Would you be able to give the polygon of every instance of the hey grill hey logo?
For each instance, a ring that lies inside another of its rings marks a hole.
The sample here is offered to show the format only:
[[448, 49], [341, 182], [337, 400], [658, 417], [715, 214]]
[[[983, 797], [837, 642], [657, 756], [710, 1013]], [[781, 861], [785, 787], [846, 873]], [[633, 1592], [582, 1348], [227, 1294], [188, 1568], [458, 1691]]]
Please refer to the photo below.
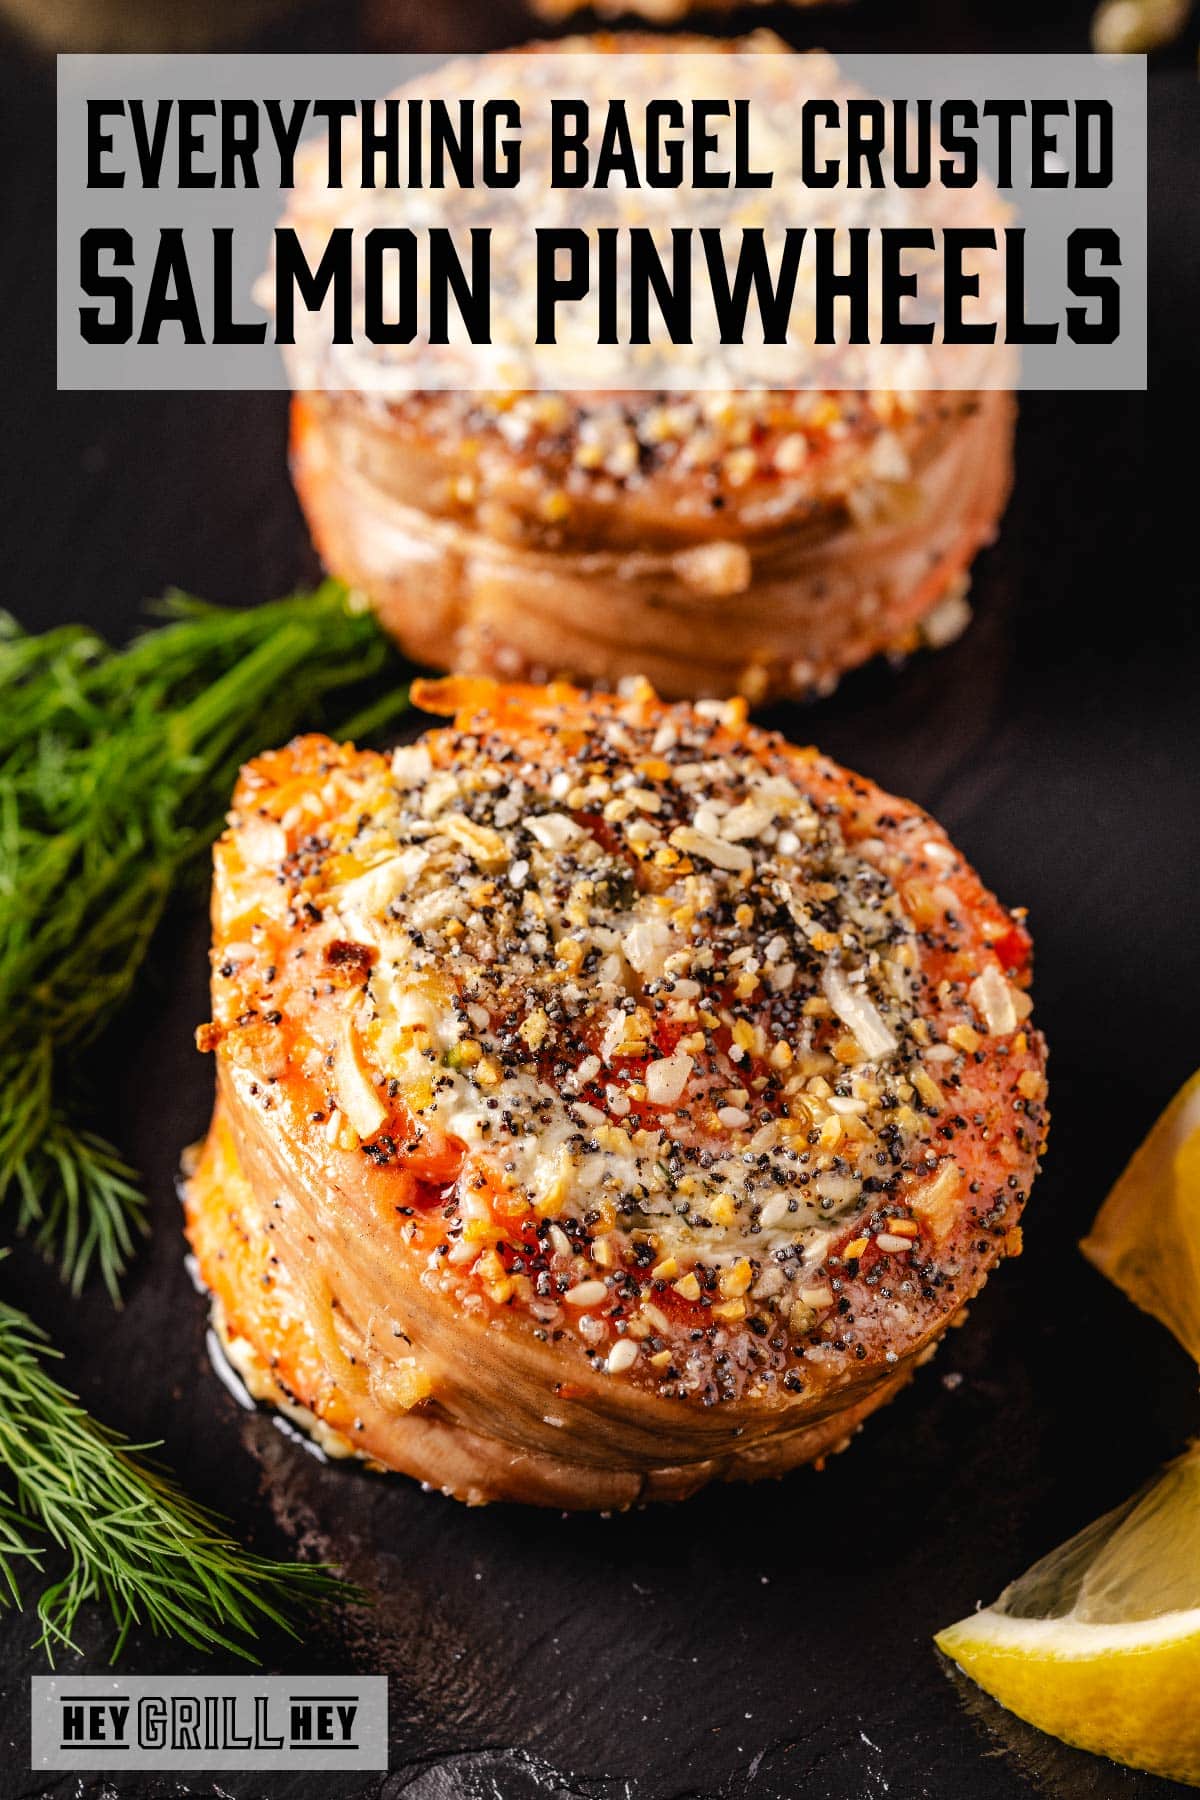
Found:
[[106, 1677], [38, 1677], [31, 1682], [31, 1763], [34, 1768], [86, 1769], [387, 1769], [387, 1686], [386, 1677]]

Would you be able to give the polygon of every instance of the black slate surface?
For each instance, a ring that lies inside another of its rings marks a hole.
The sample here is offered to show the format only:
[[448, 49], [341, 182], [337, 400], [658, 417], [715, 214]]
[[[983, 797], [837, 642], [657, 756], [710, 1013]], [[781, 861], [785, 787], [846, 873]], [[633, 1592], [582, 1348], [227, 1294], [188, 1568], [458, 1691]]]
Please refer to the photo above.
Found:
[[[1033, 1795], [1147, 1800], [1179, 1790], [1060, 1747], [1004, 1715], [938, 1664], [930, 1635], [1135, 1486], [1200, 1427], [1195, 1372], [1171, 1340], [1089, 1270], [1073, 1247], [1125, 1158], [1200, 1055], [1196, 725], [1200, 679], [1195, 608], [1195, 335], [1200, 312], [1200, 110], [1192, 48], [1152, 72], [1152, 394], [1030, 397], [1022, 405], [1017, 489], [998, 545], [978, 565], [974, 628], [942, 655], [860, 673], [817, 709], [777, 709], [772, 720], [931, 808], [1006, 900], [1028, 904], [1037, 945], [1037, 1014], [1052, 1043], [1052, 1148], [1027, 1215], [1027, 1255], [1002, 1271], [928, 1370], [822, 1475], [704, 1493], [685, 1507], [606, 1519], [460, 1508], [407, 1482], [322, 1466], [263, 1415], [240, 1413], [207, 1364], [204, 1307], [187, 1282], [173, 1181], [179, 1152], [204, 1126], [210, 1073], [190, 1044], [205, 1005], [205, 922], [195, 910], [174, 915], [112, 1053], [116, 1136], [147, 1174], [155, 1227], [118, 1317], [98, 1293], [69, 1305], [51, 1272], [25, 1251], [3, 1264], [0, 1289], [54, 1330], [70, 1380], [94, 1409], [138, 1439], [158, 1437], [192, 1492], [226, 1509], [257, 1548], [334, 1554], [379, 1599], [374, 1611], [308, 1622], [302, 1642], [264, 1641], [268, 1668], [390, 1674], [393, 1764], [389, 1776], [47, 1777], [28, 1770], [27, 1676], [42, 1669], [27, 1616], [0, 1619], [4, 1759], [0, 1797], [236, 1795], [237, 1800], [734, 1800], [1024, 1800]], [[0, 452], [0, 538], [5, 604], [35, 627], [84, 617], [119, 637], [133, 628], [141, 600], [174, 583], [219, 599], [248, 600], [285, 590], [314, 566], [284, 470], [284, 408], [274, 396], [85, 396], [54, 393], [52, 72], [0, 46], [0, 341], [8, 412]], [[1085, 9], [936, 6], [912, 17], [871, 0], [854, 12], [770, 18], [796, 40], [890, 48], [1082, 48]], [[298, 47], [348, 47], [400, 29], [417, 48], [517, 40], [529, 25], [508, 0], [472, 27], [466, 9], [397, 3], [369, 8], [365, 27], [338, 6], [308, 16]], [[161, 1640], [133, 1639], [122, 1664], [129, 1672], [195, 1672], [214, 1666]], [[103, 1669], [110, 1639], [98, 1614], [84, 1623], [85, 1669]]]

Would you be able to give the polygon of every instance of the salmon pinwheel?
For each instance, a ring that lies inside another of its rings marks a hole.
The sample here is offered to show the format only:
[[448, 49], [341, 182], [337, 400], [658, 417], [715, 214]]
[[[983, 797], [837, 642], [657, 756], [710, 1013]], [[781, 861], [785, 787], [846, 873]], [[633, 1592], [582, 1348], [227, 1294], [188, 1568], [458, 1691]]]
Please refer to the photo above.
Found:
[[187, 1192], [188, 1231], [227, 1351], [254, 1393], [302, 1419], [328, 1447], [415, 1476], [460, 1498], [602, 1509], [686, 1495], [710, 1480], [772, 1476], [843, 1447], [864, 1418], [905, 1384], [1000, 1259], [1020, 1250], [1020, 1221], [1046, 1128], [1045, 1045], [1030, 1021], [1030, 938], [925, 813], [822, 757], [748, 724], [741, 701], [667, 705], [643, 682], [614, 697], [461, 678], [417, 685], [418, 703], [454, 718], [387, 756], [308, 736], [247, 766], [215, 857], [212, 1016], [199, 1041], [217, 1057], [217, 1111]]

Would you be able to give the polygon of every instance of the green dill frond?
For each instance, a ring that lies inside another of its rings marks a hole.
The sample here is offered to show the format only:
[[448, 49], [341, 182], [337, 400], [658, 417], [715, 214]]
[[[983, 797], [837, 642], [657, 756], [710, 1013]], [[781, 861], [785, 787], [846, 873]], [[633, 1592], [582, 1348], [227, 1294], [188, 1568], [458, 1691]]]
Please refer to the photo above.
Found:
[[249, 1642], [267, 1622], [296, 1635], [298, 1612], [334, 1597], [358, 1598], [323, 1566], [283, 1563], [246, 1552], [230, 1537], [222, 1519], [184, 1495], [172, 1478], [120, 1435], [94, 1420], [48, 1371], [45, 1362], [56, 1353], [26, 1315], [0, 1303], [0, 1523], [0, 1606], [21, 1605], [22, 1578], [41, 1571], [47, 1546], [66, 1556], [66, 1571], [43, 1586], [36, 1606], [46, 1655], [74, 1650], [73, 1633], [81, 1606], [96, 1601], [108, 1609], [116, 1627], [115, 1661], [132, 1627], [142, 1624], [206, 1652], [219, 1649], [252, 1661]]
[[40, 1250], [55, 1255], [72, 1292], [78, 1293], [94, 1267], [116, 1305], [120, 1303], [119, 1282], [139, 1236], [148, 1230], [145, 1205], [136, 1171], [123, 1161], [113, 1146], [92, 1132], [77, 1128], [55, 1109], [32, 1157], [18, 1158], [12, 1176], [18, 1195], [17, 1225], [20, 1232], [31, 1237]]

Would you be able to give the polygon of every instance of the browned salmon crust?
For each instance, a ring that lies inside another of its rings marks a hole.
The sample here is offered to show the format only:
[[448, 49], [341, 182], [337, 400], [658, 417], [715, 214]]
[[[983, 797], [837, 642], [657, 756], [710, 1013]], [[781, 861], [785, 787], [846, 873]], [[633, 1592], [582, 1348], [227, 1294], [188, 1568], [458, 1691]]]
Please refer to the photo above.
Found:
[[924, 813], [821, 757], [748, 725], [740, 704], [666, 707], [644, 685], [618, 699], [461, 680], [423, 686], [420, 701], [457, 718], [389, 759], [309, 737], [247, 766], [215, 858], [212, 1022], [200, 1038], [218, 1057], [218, 1110], [187, 1196], [188, 1232], [232, 1356], [258, 1394], [319, 1421], [328, 1442], [474, 1501], [499, 1498], [598, 1509], [685, 1495], [712, 1478], [753, 1478], [822, 1458], [904, 1383], [1003, 1255], [1013, 1254], [1046, 1123], [1043, 1040], [1028, 1022], [1029, 939]]

